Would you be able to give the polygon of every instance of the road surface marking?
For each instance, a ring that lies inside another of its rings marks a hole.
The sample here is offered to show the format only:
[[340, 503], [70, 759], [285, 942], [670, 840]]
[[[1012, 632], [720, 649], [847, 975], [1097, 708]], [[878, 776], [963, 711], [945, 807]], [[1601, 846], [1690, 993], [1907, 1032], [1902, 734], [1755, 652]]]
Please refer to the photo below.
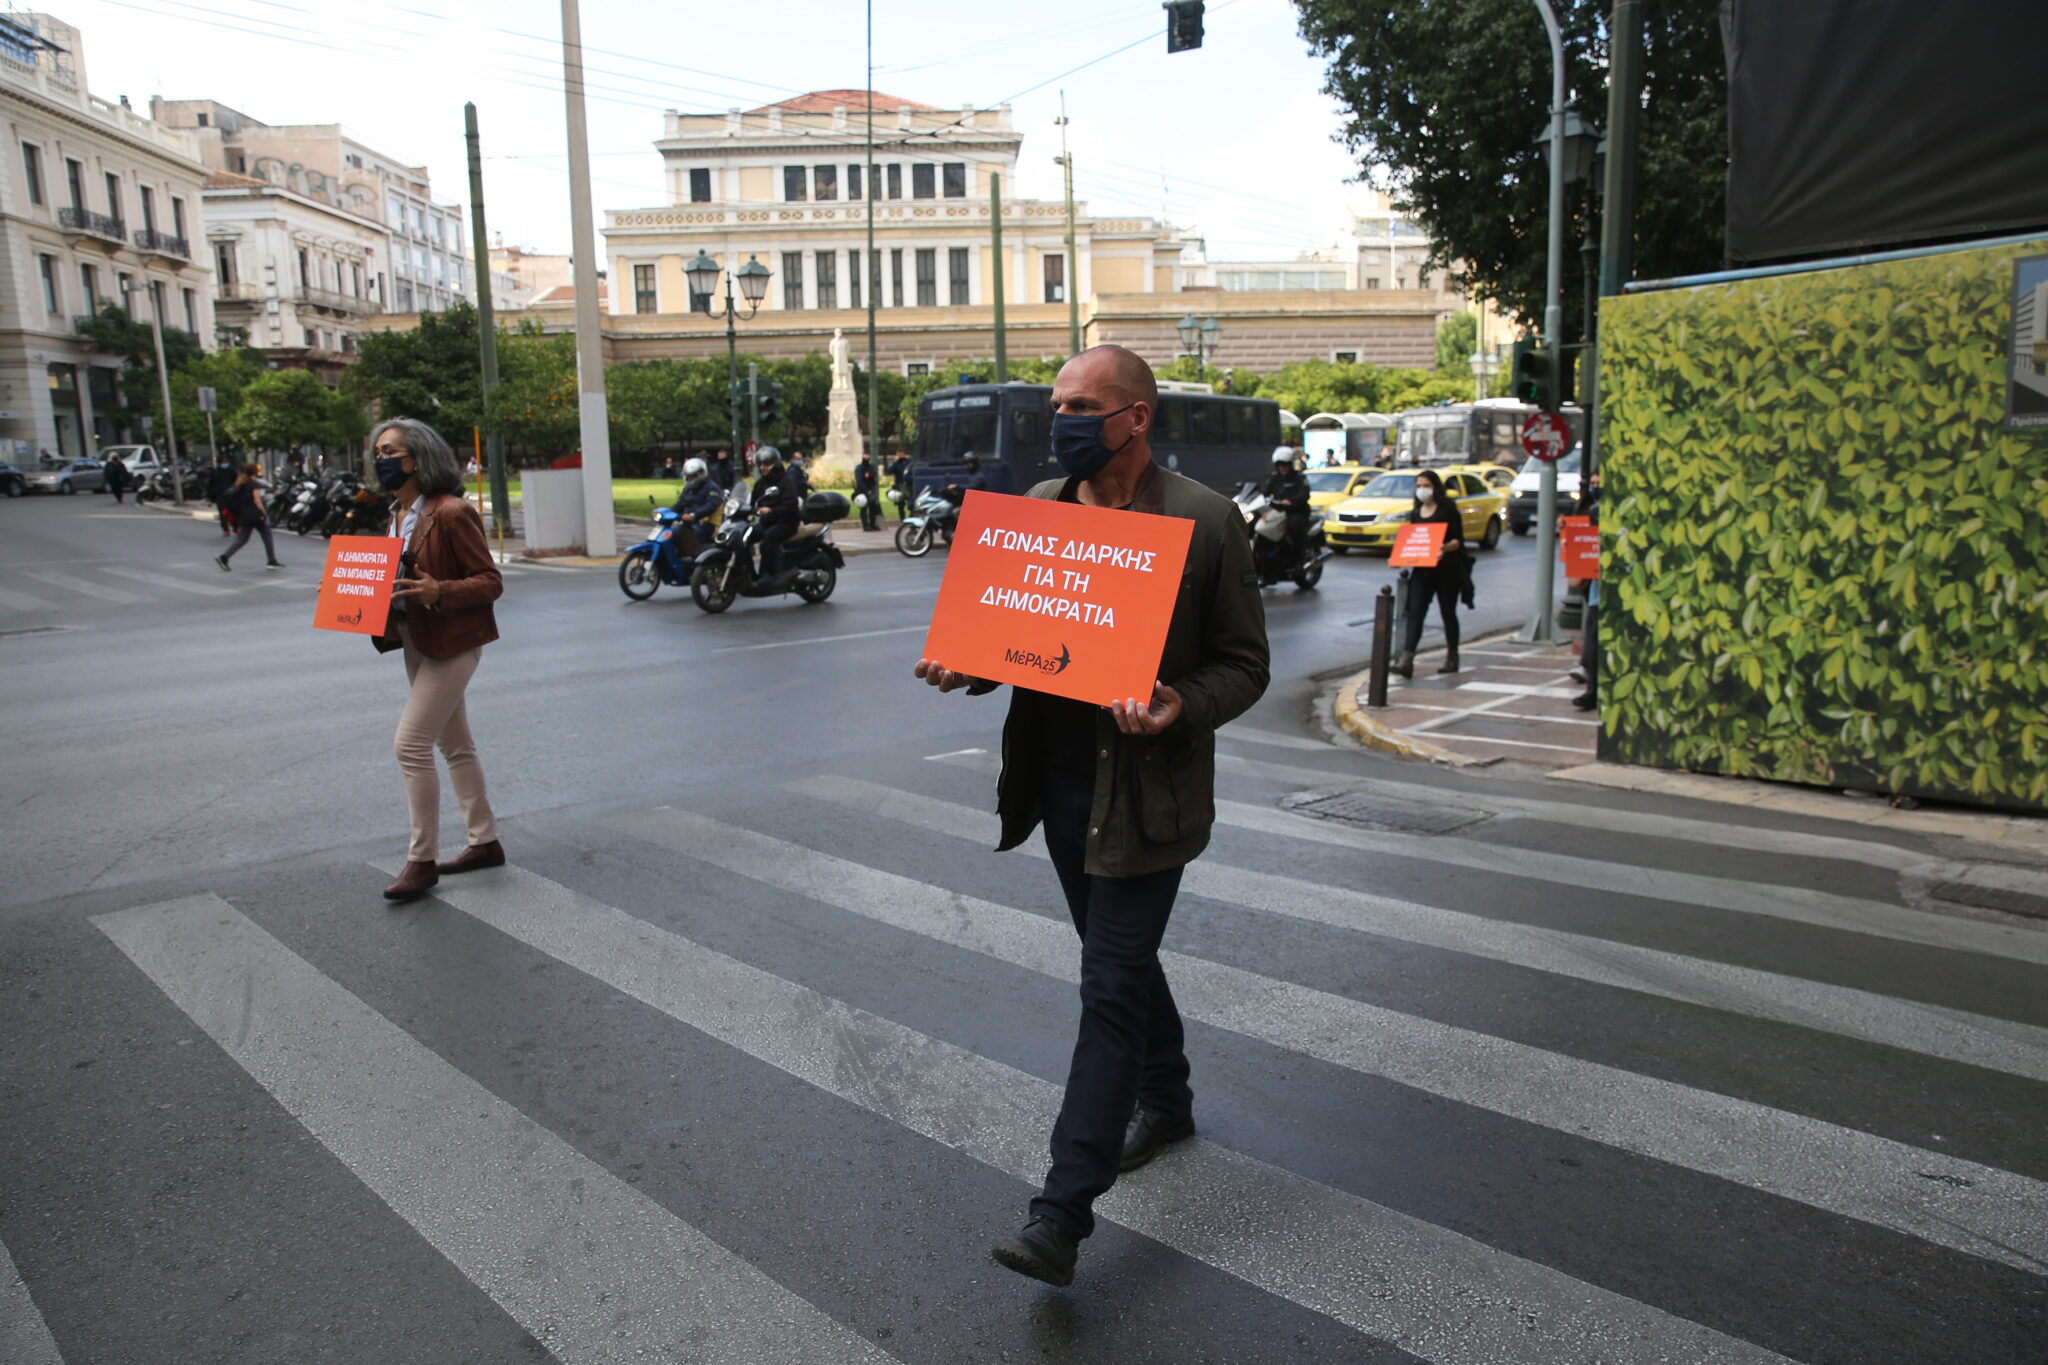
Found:
[[[1706, 1174], [2037, 1274], [2048, 1272], [2048, 1183], [1765, 1106], [1409, 1015], [1175, 952], [1160, 952], [1184, 1015], [1271, 1045], [1454, 1101]], [[1055, 919], [964, 895], [691, 813], [663, 807], [608, 818], [602, 823], [711, 865], [895, 927], [1068, 982], [1078, 982], [1078, 949], [1071, 927]]]
[[[1096, 1206], [1097, 1214], [1263, 1289], [1442, 1365], [1559, 1364], [1589, 1360], [1779, 1361], [1770, 1352], [1392, 1210], [1199, 1140], [1164, 1154], [1143, 1173], [1124, 1178]], [[490, 926], [794, 1077], [1037, 1187], [1045, 1171], [1045, 1139], [1061, 1104], [1059, 1086], [747, 965], [510, 865], [437, 886], [434, 896]]]
[[[1594, 751], [1591, 745], [1568, 746], [1452, 733], [1442, 729], [1433, 729], [1428, 733], [1431, 741], [1442, 740], [1468, 742], [1480, 744], [1496, 744], [1577, 754], [1583, 756]], [[1486, 718], [1493, 719], [1505, 718], [1491, 712]], [[1416, 733], [1411, 729], [1400, 733]]]
[[881, 1362], [892, 1359], [505, 1103], [328, 978], [217, 896], [203, 895], [96, 917], [93, 922], [182, 1010], [380, 1198], [566, 1365], [619, 1365], [648, 1359], [753, 1362]]
[[77, 576], [47, 572], [27, 571], [26, 576], [51, 585], [77, 592], [90, 597], [118, 604], [141, 604], [153, 602], [153, 598], [88, 582]]
[[0, 1244], [0, 1360], [10, 1365], [63, 1365], [62, 1357], [42, 1315], [36, 1306], [7, 1249]]
[[[2048, 1082], [2048, 1029], [1840, 986], [1544, 927], [1505, 921], [1282, 876], [1240, 869], [1202, 858], [1184, 868], [1183, 891], [1291, 918], [1466, 954], [1533, 970], [1857, 1039]], [[991, 848], [1000, 835], [997, 817], [979, 810], [852, 778], [824, 776], [785, 783], [788, 790]], [[1036, 836], [1019, 850], [1043, 859], [1043, 844]]]
[[1568, 700], [1578, 694], [1578, 689], [1519, 684], [1476, 682], [1467, 682], [1459, 685], [1456, 690], [1465, 692], [1498, 693], [1514, 696], [1555, 698]]
[[32, 595], [0, 587], [0, 606], [18, 610], [60, 610], [57, 604]]
[[180, 582], [160, 574], [155, 574], [121, 566], [101, 565], [100, 571], [152, 585], [199, 596], [218, 597], [234, 595], [235, 590], [218, 586]]
[[807, 637], [803, 639], [721, 647], [710, 652], [718, 654], [785, 648], [928, 631], [928, 625], [918, 625], [822, 636]]

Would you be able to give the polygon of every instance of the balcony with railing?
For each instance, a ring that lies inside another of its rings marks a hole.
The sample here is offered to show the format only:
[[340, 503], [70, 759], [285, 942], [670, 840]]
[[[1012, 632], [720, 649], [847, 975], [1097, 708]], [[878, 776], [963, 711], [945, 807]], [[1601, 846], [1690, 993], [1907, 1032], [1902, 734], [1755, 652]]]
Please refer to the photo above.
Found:
[[92, 237], [105, 244], [116, 246], [127, 245], [126, 227], [121, 219], [75, 207], [60, 207], [57, 212], [59, 225], [66, 230]]
[[243, 282], [216, 282], [216, 302], [248, 302], [259, 301], [265, 296], [262, 287], [256, 284]]
[[374, 300], [310, 286], [300, 286], [294, 290], [294, 298], [299, 303], [354, 316], [364, 316], [382, 311], [381, 306]]
[[190, 249], [187, 239], [146, 228], [135, 232], [133, 240], [136, 247], [145, 252], [184, 261], [190, 261]]

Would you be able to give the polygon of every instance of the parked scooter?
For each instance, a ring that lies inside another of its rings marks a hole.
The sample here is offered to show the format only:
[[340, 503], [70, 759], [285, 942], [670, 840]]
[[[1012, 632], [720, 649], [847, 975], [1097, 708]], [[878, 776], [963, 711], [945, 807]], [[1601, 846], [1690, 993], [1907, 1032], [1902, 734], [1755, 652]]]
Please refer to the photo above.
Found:
[[725, 611], [737, 597], [772, 597], [794, 592], [807, 603], [823, 603], [835, 589], [837, 572], [846, 562], [831, 536], [830, 523], [848, 514], [850, 504], [843, 495], [825, 491], [813, 492], [804, 499], [802, 524], [794, 536], [782, 545], [781, 566], [775, 573], [763, 577], [757, 567], [757, 549], [761, 528], [753, 514], [748, 493], [743, 487], [728, 498], [714, 545], [697, 556], [690, 580], [692, 596], [699, 608], [712, 615]]
[[698, 534], [698, 525], [672, 508], [658, 508], [654, 511], [655, 531], [651, 538], [629, 548], [620, 565], [619, 580], [622, 591], [632, 600], [641, 601], [652, 597], [661, 585], [685, 586], [689, 584], [704, 545]]
[[1320, 580], [1324, 560], [1330, 556], [1324, 532], [1324, 515], [1312, 512], [1299, 556], [1287, 537], [1287, 514], [1254, 485], [1246, 483], [1234, 499], [1245, 517], [1254, 562], [1261, 588], [1292, 580], [1301, 589], [1313, 589]]
[[895, 535], [895, 547], [907, 557], [921, 557], [931, 550], [935, 542], [949, 545], [960, 511], [958, 506], [931, 488], [917, 493], [911, 514], [902, 520]]

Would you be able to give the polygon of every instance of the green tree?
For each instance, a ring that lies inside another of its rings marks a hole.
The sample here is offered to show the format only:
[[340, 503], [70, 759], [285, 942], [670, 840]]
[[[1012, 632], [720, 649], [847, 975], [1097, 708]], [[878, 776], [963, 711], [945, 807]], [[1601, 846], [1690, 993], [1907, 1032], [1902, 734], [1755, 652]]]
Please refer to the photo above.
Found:
[[[261, 353], [245, 348], [231, 348], [209, 355], [199, 354], [171, 374], [172, 411], [177, 432], [192, 451], [203, 452], [208, 428], [207, 415], [199, 409], [197, 390], [203, 386], [215, 389], [217, 409], [213, 416], [213, 429], [224, 460], [233, 457], [239, 445], [227, 432], [227, 419], [239, 409], [246, 385], [268, 372]], [[152, 408], [153, 413], [161, 412], [160, 396]]]
[[536, 329], [503, 336], [499, 343], [500, 386], [496, 393], [495, 414], [499, 430], [522, 456], [546, 460], [575, 452], [580, 448], [579, 401], [574, 334], [543, 335]]
[[1439, 324], [1436, 341], [1436, 364], [1438, 373], [1446, 378], [1470, 377], [1471, 354], [1477, 349], [1478, 339], [1477, 315], [1470, 312], [1455, 312], [1444, 318]]
[[[1370, 175], [1377, 172], [1435, 244], [1432, 267], [1445, 270], [1467, 294], [1496, 300], [1529, 328], [1540, 326], [1544, 303], [1548, 209], [1548, 161], [1535, 139], [1546, 129], [1551, 88], [1550, 51], [1538, 15], [1526, 0], [1297, 0], [1301, 34], [1328, 64], [1324, 89], [1348, 111], [1343, 137]], [[1647, 11], [1634, 274], [1652, 278], [1716, 269], [1723, 260], [1727, 128], [1725, 67], [1716, 0], [1650, 0]], [[1589, 122], [1605, 123], [1607, 102], [1606, 7], [1595, 0], [1555, 0], [1566, 56], [1567, 96]], [[1582, 287], [1578, 252], [1592, 191], [1582, 183], [1569, 188], [1562, 301], [1568, 336], [1579, 335]]]
[[224, 423], [231, 438], [248, 452], [272, 450], [294, 455], [310, 444], [329, 450], [341, 448], [367, 434], [367, 417], [354, 401], [328, 388], [306, 370], [265, 370], [249, 379], [240, 390], [238, 405]]
[[[142, 320], [131, 319], [119, 306], [109, 303], [90, 319], [79, 324], [78, 331], [95, 353], [120, 357], [124, 362], [116, 384], [124, 414], [150, 414], [154, 431], [163, 431], [161, 391], [157, 373], [154, 331], [148, 319], [147, 304], [141, 304]], [[191, 335], [181, 330], [165, 329], [163, 335], [165, 363], [172, 376], [204, 354]]]
[[[362, 338], [357, 359], [344, 373], [341, 390], [359, 405], [375, 405], [380, 417], [411, 417], [428, 423], [453, 444], [462, 444], [482, 421], [482, 403], [478, 316], [474, 306], [463, 300], [444, 312], [423, 314], [413, 330], [373, 333]], [[500, 331], [501, 358], [507, 337]]]

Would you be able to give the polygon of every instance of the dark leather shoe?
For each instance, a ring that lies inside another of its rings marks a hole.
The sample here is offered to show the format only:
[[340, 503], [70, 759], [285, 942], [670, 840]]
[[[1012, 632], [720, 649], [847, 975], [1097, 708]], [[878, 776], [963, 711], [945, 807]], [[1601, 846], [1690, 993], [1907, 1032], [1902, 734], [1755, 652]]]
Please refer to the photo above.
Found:
[[1128, 1172], [1148, 1163], [1166, 1146], [1193, 1137], [1195, 1129], [1191, 1114], [1172, 1119], [1139, 1108], [1127, 1126], [1120, 1164], [1120, 1171]]
[[383, 896], [389, 901], [402, 902], [417, 899], [433, 887], [439, 880], [436, 864], [431, 860], [409, 861], [398, 879], [384, 890]]
[[1078, 1251], [1077, 1242], [1064, 1228], [1046, 1218], [1038, 1217], [1030, 1220], [1017, 1235], [1000, 1240], [992, 1250], [993, 1258], [1001, 1265], [1018, 1273], [1058, 1287], [1065, 1287], [1071, 1284]]
[[442, 875], [453, 875], [479, 869], [503, 866], [506, 860], [500, 841], [493, 840], [485, 844], [469, 846], [460, 856], [451, 861], [439, 863], [436, 870]]
[[1571, 699], [1571, 704], [1578, 710], [1594, 710], [1597, 706], [1597, 695], [1591, 690], [1587, 691]]

